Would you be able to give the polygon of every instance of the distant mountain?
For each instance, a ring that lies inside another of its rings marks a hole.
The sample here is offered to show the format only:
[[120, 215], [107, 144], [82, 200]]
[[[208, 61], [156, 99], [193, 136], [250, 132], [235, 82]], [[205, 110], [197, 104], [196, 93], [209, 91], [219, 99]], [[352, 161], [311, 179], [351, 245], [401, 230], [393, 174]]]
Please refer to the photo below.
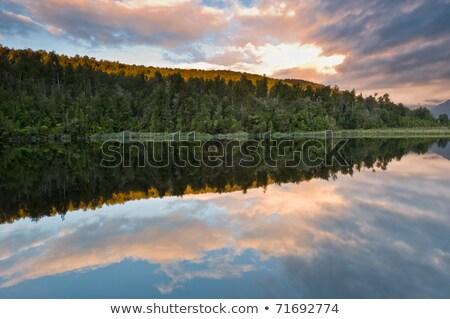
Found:
[[447, 100], [447, 101], [440, 104], [432, 108], [431, 109], [432, 114], [436, 117], [437, 117], [441, 114], [447, 113], [450, 117], [450, 100]]

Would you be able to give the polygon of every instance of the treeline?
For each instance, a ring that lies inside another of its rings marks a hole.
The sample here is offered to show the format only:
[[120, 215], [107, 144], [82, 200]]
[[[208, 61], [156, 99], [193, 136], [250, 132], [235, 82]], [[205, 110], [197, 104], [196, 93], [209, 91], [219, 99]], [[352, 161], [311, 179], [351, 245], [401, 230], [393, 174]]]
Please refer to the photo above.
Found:
[[429, 110], [425, 108], [413, 110], [391, 101], [389, 95], [364, 97], [352, 91], [345, 91], [301, 80], [277, 80], [261, 76], [228, 71], [210, 71], [170, 69], [121, 64], [117, 62], [101, 61], [86, 57], [58, 55], [52, 52], [9, 49], [0, 45], [0, 133], [7, 134], [14, 132], [64, 133], [79, 135], [94, 133], [118, 132], [126, 130], [156, 132], [195, 131], [208, 133], [263, 132], [270, 131], [277, 132], [312, 131], [330, 129], [362, 129], [393, 127], [431, 127], [447, 124], [433, 118]]

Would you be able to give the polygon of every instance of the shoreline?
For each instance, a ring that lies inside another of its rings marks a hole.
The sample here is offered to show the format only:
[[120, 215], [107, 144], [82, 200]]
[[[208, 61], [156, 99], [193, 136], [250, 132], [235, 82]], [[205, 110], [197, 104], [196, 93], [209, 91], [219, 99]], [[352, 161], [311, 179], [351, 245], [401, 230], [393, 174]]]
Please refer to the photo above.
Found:
[[270, 137], [274, 139], [290, 138], [299, 139], [307, 138], [324, 139], [328, 136], [335, 138], [446, 138], [450, 138], [450, 128], [404, 128], [402, 129], [394, 128], [392, 129], [349, 130], [302, 132], [297, 132], [281, 133], [283, 132], [251, 133], [243, 132], [223, 134], [211, 134], [195, 132], [178, 132], [172, 133], [160, 132], [156, 133], [146, 132], [125, 132], [105, 134], [96, 134], [88, 136], [91, 142], [101, 142], [111, 140], [132, 142], [133, 140], [148, 141], [158, 141], [169, 140], [178, 141], [201, 140], [236, 140], [267, 139]]
[[145, 141], [189, 141], [198, 140], [202, 141], [219, 140], [235, 140], [242, 141], [254, 139], [256, 140], [273, 139], [304, 139], [308, 138], [323, 139], [327, 137], [338, 138], [446, 138], [450, 138], [450, 128], [440, 127], [434, 128], [394, 128], [372, 129], [344, 130], [313, 131], [295, 132], [277, 132], [255, 133], [242, 132], [221, 134], [213, 134], [194, 132], [134, 132], [128, 131], [115, 133], [95, 134], [84, 136], [72, 136], [68, 134], [58, 134], [24, 133], [5, 133], [0, 141], [1, 144], [36, 144], [59, 143], [65, 144], [75, 142], [98, 142], [113, 141], [122, 142]]

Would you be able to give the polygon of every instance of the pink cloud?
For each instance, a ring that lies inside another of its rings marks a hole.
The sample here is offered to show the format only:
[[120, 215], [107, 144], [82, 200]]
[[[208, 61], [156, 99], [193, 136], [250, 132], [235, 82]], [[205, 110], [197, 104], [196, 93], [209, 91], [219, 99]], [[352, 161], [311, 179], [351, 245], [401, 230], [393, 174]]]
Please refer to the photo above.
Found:
[[93, 1], [85, 0], [72, 1], [68, 0], [48, 0], [46, 1], [27, 1], [27, 5], [36, 20], [51, 26], [51, 30], [59, 30], [67, 36], [83, 40], [94, 45], [117, 44], [137, 44], [141, 43], [173, 46], [201, 39], [207, 32], [217, 32], [226, 27], [226, 20], [215, 11], [207, 10], [193, 2], [178, 2], [168, 5], [146, 1], [121, 2], [112, 0]]

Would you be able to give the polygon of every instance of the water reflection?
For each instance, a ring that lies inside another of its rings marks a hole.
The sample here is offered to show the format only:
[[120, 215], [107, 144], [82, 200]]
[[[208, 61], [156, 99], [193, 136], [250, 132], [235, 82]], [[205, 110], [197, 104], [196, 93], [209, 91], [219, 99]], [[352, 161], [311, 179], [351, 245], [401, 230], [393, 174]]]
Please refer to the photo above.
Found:
[[[283, 150], [284, 156], [272, 153], [275, 166], [267, 165], [263, 162], [251, 167], [221, 165], [217, 167], [179, 167], [173, 162], [164, 168], [139, 167], [145, 156], [142, 152], [136, 153], [136, 147], [132, 144], [126, 144], [124, 157], [130, 158], [129, 167], [106, 168], [101, 166], [103, 156], [99, 145], [83, 144], [55, 145], [44, 145], [36, 149], [22, 147], [4, 148], [0, 145], [0, 217], [0, 223], [11, 223], [22, 218], [31, 218], [36, 221], [43, 216], [52, 216], [80, 209], [93, 209], [108, 205], [113, 205], [139, 199], [207, 193], [222, 193], [255, 188], [275, 184], [308, 181], [312, 179], [336, 179], [338, 173], [345, 175], [352, 175], [363, 168], [386, 169], [390, 162], [401, 159], [406, 153], [413, 152], [423, 155], [433, 144], [438, 151], [447, 145], [447, 140], [425, 139], [353, 139], [348, 142], [342, 150], [344, 162], [350, 164], [342, 166], [334, 160], [331, 166], [323, 165], [312, 167], [301, 165], [292, 168], [284, 165], [286, 158], [307, 156], [301, 145], [306, 141], [296, 140], [293, 146]], [[246, 156], [233, 149], [227, 155], [226, 163], [230, 162], [230, 157], [237, 163]], [[185, 157], [185, 146], [180, 144], [180, 149], [175, 149], [179, 158]], [[315, 155], [329, 159], [333, 153], [329, 152], [325, 155], [320, 153]], [[148, 148], [149, 153], [160, 152], [158, 148], [154, 149]], [[208, 158], [209, 152], [199, 154], [203, 158]], [[266, 145], [265, 151], [271, 146]]]
[[269, 185], [263, 188], [220, 194], [212, 193], [138, 200], [91, 210], [80, 210], [67, 214], [64, 221], [57, 217], [45, 217], [35, 223], [26, 218], [0, 227], [0, 297], [202, 297], [331, 298], [450, 297], [450, 180], [448, 159], [434, 153], [410, 154], [389, 164], [388, 170], [374, 172], [369, 167], [352, 176], [339, 173], [335, 181], [314, 179], [296, 184]]

